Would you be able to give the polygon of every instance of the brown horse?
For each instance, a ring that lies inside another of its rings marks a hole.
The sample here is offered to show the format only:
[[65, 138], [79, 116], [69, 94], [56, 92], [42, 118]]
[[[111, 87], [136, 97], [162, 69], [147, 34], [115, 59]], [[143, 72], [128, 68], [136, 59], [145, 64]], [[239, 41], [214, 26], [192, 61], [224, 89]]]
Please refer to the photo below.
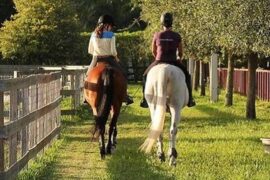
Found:
[[[105, 62], [99, 62], [96, 67], [95, 67], [89, 72], [87, 77], [85, 81], [84, 90], [85, 99], [89, 104], [92, 108], [95, 121], [95, 129], [93, 133], [93, 137], [99, 138], [100, 148], [100, 154], [102, 159], [105, 158], [105, 154], [111, 154], [111, 150], [116, 147], [117, 125], [117, 120], [120, 113], [120, 109], [123, 101], [126, 95], [127, 85], [126, 79], [122, 73]], [[110, 111], [112, 116], [109, 126], [109, 134], [107, 146], [105, 152], [105, 138], [104, 138], [106, 122], [107, 122]]]

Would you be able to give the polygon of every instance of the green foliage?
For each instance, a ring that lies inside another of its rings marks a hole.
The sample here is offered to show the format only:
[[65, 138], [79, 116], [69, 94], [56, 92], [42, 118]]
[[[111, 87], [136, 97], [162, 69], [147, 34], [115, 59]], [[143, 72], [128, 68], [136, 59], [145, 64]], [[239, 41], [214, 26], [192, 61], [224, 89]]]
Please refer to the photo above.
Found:
[[40, 177], [49, 176], [48, 172], [51, 170], [52, 170], [52, 164], [55, 163], [55, 158], [57, 154], [57, 152], [63, 143], [63, 141], [61, 140], [57, 140], [48, 148], [46, 149], [44, 154], [40, 155], [30, 163], [29, 164], [27, 171], [23, 171], [18, 175], [17, 179], [20, 180], [39, 179]]
[[44, 64], [48, 65], [61, 64], [70, 64], [68, 63], [76, 64], [79, 59], [82, 46], [80, 43], [81, 41], [81, 37], [79, 33], [80, 30], [78, 22], [74, 9], [74, 5], [68, 1], [64, 0], [33, 0], [29, 1], [19, 0], [15, 1], [18, 14], [14, 15], [14, 20], [12, 21], [5, 22], [0, 34], [0, 51], [2, 52], [3, 58], [12, 60], [17, 64]]
[[90, 32], [82, 32], [81, 34], [80, 32], [81, 39], [81, 43], [80, 41], [81, 47], [79, 54], [77, 54], [81, 57], [78, 58], [79, 60], [78, 64], [85, 65], [91, 64], [90, 63], [90, 62], [92, 58], [93, 57], [89, 54], [88, 53], [88, 47], [91, 34]]
[[172, 0], [162, 0], [158, 1], [152, 0], [141, 0], [142, 15], [149, 23], [148, 35], [144, 38], [148, 40], [153, 32], [161, 29], [159, 18], [162, 12], [167, 11], [174, 13], [174, 28], [176, 31], [181, 33], [185, 47], [184, 51], [186, 56], [196, 56], [201, 59], [205, 56], [209, 56], [211, 50], [215, 50], [220, 47], [232, 50], [239, 55], [243, 55], [252, 52], [269, 55], [270, 45], [270, 13], [269, 9], [270, 5], [270, 1], [266, 0], [258, 0], [248, 1], [242, 0], [238, 1], [230, 0], [226, 1], [206, 0], [187, 1], [183, 0], [176, 1]]
[[214, 17], [215, 22], [219, 25], [216, 27], [217, 37], [217, 44], [232, 50], [237, 54], [243, 55], [244, 54], [250, 54], [251, 52], [260, 53], [267, 55], [269, 55], [270, 45], [270, 31], [269, 27], [270, 23], [270, 14], [269, 10], [270, 2], [266, 0], [258, 1], [245, 1], [243, 0], [239, 1], [235, 1], [232, 0], [228, 1], [219, 1], [215, 3], [211, 3], [214, 7], [216, 11], [208, 14], [209, 17]]
[[117, 49], [119, 57], [125, 64], [129, 61], [135, 62], [133, 61], [139, 62], [148, 55], [147, 53], [148, 51], [146, 50], [150, 49], [150, 46], [146, 46], [143, 42], [142, 36], [144, 35], [144, 31], [137, 31], [139, 32], [127, 33], [129, 32], [117, 33], [116, 36]]
[[142, 36], [143, 36], [145, 32], [143, 31], [137, 31], [139, 32], [127, 33], [117, 33], [116, 38], [117, 38], [116, 43], [117, 41], [117, 49], [119, 57], [122, 63], [126, 68], [127, 69], [131, 64], [133, 68], [134, 77], [135, 81], [143, 79], [142, 78], [142, 76], [146, 68], [149, 64], [150, 56], [149, 52], [150, 46], [149, 46], [143, 42]]
[[140, 9], [133, 4], [131, 0], [77, 0], [73, 0], [76, 5], [80, 21], [81, 21], [84, 26], [86, 31], [95, 27], [98, 19], [102, 14], [109, 14], [113, 16], [116, 24], [116, 28], [119, 29], [126, 27], [130, 24], [131, 24], [134, 18], [138, 18], [140, 14]]

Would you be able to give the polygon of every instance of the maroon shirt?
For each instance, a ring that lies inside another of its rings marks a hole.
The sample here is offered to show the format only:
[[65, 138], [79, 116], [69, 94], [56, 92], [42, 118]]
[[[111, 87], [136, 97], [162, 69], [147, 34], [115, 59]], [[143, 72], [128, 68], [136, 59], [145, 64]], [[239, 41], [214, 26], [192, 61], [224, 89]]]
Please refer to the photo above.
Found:
[[173, 61], [177, 60], [176, 53], [178, 48], [181, 41], [181, 37], [180, 34], [170, 30], [166, 30], [161, 32], [155, 33], [155, 34], [153, 38], [153, 44], [154, 42], [157, 48], [157, 53], [155, 59], [155, 60], [162, 61]]

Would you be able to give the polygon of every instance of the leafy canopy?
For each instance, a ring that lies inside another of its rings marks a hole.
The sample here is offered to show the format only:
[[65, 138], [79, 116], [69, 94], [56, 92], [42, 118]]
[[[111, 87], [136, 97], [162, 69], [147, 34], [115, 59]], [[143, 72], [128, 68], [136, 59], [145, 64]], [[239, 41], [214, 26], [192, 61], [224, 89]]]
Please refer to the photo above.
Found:
[[66, 0], [15, 0], [16, 7], [18, 12], [12, 21], [6, 21], [0, 32], [0, 52], [2, 52], [3, 58], [12, 60], [18, 64], [45, 64], [49, 65], [56, 64], [65, 64], [69, 61], [76, 59], [76, 58], [80, 52], [80, 39], [78, 19], [74, 10], [74, 5], [70, 2]]

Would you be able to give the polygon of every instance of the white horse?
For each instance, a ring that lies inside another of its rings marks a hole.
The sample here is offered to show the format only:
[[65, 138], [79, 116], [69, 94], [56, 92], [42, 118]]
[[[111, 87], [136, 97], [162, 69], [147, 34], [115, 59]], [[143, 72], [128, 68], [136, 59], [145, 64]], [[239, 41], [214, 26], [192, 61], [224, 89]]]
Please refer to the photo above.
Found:
[[168, 106], [170, 111], [171, 117], [170, 134], [170, 138], [168, 154], [169, 158], [169, 164], [175, 166], [176, 162], [177, 152], [175, 147], [176, 141], [177, 127], [180, 121], [181, 113], [182, 108], [187, 105], [188, 101], [188, 91], [185, 80], [185, 74], [177, 67], [172, 65], [166, 64], [159, 64], [151, 68], [147, 76], [146, 84], [144, 93], [148, 104], [150, 109], [151, 117], [151, 124], [150, 131], [148, 137], [142, 145], [141, 144], [140, 150], [144, 151], [149, 154], [157, 139], [157, 155], [161, 161], [165, 161], [165, 156], [163, 150], [163, 129], [165, 117], [166, 110], [166, 106]]

